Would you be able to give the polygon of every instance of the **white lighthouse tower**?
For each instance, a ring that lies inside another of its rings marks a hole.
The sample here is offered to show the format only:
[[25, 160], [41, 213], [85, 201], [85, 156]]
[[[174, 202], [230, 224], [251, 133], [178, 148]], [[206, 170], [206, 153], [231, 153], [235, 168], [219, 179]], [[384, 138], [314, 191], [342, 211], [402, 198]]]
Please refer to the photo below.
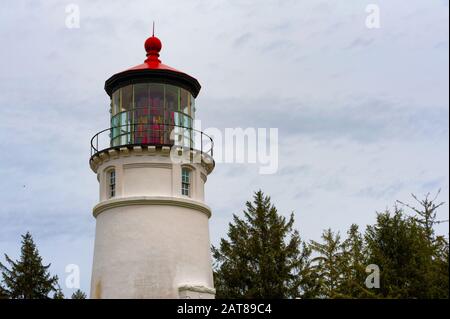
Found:
[[90, 167], [96, 173], [99, 184], [99, 202], [93, 209], [93, 214], [96, 219], [96, 231], [91, 286], [91, 298], [214, 298], [209, 232], [210, 209], [204, 202], [204, 189], [207, 178], [214, 168], [212, 139], [193, 128], [196, 107], [195, 101], [200, 89], [200, 84], [195, 78], [161, 63], [158, 56], [162, 46], [159, 39], [152, 35], [145, 43], [147, 58], [144, 63], [114, 75], [105, 82], [105, 89], [111, 100], [110, 110], [111, 122], [110, 127], [96, 134], [91, 141]]

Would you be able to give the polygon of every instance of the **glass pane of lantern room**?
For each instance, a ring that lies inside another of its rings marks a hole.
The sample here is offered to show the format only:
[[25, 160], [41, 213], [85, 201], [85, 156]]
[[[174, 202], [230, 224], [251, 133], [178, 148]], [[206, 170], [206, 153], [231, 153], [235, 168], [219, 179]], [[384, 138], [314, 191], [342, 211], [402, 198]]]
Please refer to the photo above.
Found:
[[172, 125], [176, 124], [175, 121], [175, 114], [178, 110], [178, 87], [176, 87], [172, 85], [165, 85], [165, 109], [166, 113], [165, 120], [165, 124]]
[[133, 109], [133, 89], [132, 85], [129, 85], [122, 88], [122, 99], [121, 104], [122, 102], [122, 108], [124, 111], [128, 111], [132, 109]]
[[195, 97], [194, 99], [193, 95], [189, 94], [190, 110], [190, 114], [193, 120], [194, 118], [195, 120]]
[[140, 83], [134, 85], [134, 95], [135, 107], [138, 108], [148, 108], [149, 104], [148, 84], [146, 83]]
[[165, 144], [165, 131], [166, 133], [164, 122], [164, 100], [165, 96], [164, 92], [165, 88], [163, 84], [151, 83], [149, 86], [150, 110], [151, 114], [150, 128], [151, 136], [151, 143], [158, 144]]
[[120, 115], [114, 115], [111, 119], [111, 146], [115, 146], [120, 145], [120, 137], [119, 139], [120, 131], [120, 123], [119, 118], [120, 120]]
[[149, 115], [149, 84], [145, 83], [134, 84], [134, 90], [135, 108], [132, 113], [133, 113], [133, 122], [132, 120], [135, 141], [133, 143], [148, 143], [146, 138], [148, 131], [148, 126], [147, 126]]
[[189, 99], [189, 95], [190, 95], [188, 91], [184, 89], [180, 89], [180, 104], [182, 112], [190, 116], [191, 116], [190, 111]]
[[131, 143], [131, 126], [128, 121], [128, 113], [130, 113], [125, 111], [123, 112], [122, 112], [118, 115], [120, 124], [120, 145], [128, 144]]
[[181, 142], [182, 146], [187, 147], [192, 147], [192, 131], [191, 129], [193, 124], [191, 118], [190, 96], [191, 96], [190, 92], [184, 89], [180, 89], [180, 104], [182, 112], [180, 118], [181, 122], [180, 124], [183, 128], [181, 131]]
[[131, 139], [130, 130], [130, 124], [131, 118], [129, 114], [132, 107], [132, 100], [133, 96], [132, 91], [132, 86], [130, 85], [121, 88], [120, 90], [117, 90], [117, 92], [120, 92], [120, 108], [117, 110], [121, 110], [112, 121], [119, 124], [119, 130], [118, 130], [120, 137], [119, 136], [120, 141], [120, 145], [126, 144], [130, 143], [130, 137]]
[[121, 123], [119, 121], [119, 115], [116, 115], [119, 113], [120, 109], [120, 100], [121, 90], [119, 89], [114, 92], [113, 92], [111, 100], [112, 109], [111, 116], [111, 128], [112, 126], [111, 135], [111, 146], [116, 146], [120, 144], [120, 127]]
[[162, 84], [153, 83], [149, 84], [149, 93], [151, 109], [151, 113], [153, 117], [153, 123], [159, 124], [163, 124], [164, 94], [164, 85]]
[[112, 96], [112, 116], [116, 115], [119, 112], [120, 108], [120, 89], [114, 92]]
[[148, 84], [135, 84], [134, 87], [134, 91], [136, 108], [134, 110], [134, 119], [133, 124], [144, 124], [148, 122], [149, 106], [149, 89]]
[[117, 110], [118, 112], [112, 120], [112, 124], [117, 124], [118, 128], [117, 130], [118, 135], [117, 140], [115, 140], [114, 144], [122, 145], [128, 143], [129, 133], [127, 126], [128, 122], [127, 117], [127, 111], [130, 106], [129, 100], [130, 88], [128, 87], [123, 87], [115, 92], [120, 92], [120, 102], [119, 106]]

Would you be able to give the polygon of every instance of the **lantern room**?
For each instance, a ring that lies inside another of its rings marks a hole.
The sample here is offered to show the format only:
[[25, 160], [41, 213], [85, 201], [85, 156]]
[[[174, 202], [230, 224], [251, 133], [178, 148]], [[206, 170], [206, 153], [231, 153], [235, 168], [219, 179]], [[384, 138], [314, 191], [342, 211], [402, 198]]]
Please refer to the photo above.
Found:
[[173, 145], [200, 150], [212, 156], [212, 140], [205, 134], [194, 129], [195, 109], [195, 100], [201, 87], [197, 80], [185, 73], [163, 64], [159, 58], [162, 44], [158, 38], [153, 35], [145, 41], [146, 59], [144, 63], [136, 66], [112, 76], [105, 82], [105, 90], [111, 99], [110, 108], [110, 128], [104, 130], [95, 135], [91, 142], [91, 156], [103, 150], [125, 146], [175, 146]]

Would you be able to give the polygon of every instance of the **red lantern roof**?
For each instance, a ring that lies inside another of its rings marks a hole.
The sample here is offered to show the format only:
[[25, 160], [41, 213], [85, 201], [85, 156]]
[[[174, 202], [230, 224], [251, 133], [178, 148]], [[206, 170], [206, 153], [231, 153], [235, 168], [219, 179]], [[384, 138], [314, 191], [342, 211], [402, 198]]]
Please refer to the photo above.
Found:
[[162, 46], [161, 41], [153, 35], [146, 40], [144, 45], [146, 52], [147, 59], [141, 64], [114, 75], [105, 82], [105, 90], [110, 96], [116, 89], [131, 83], [136, 83], [153, 81], [178, 85], [187, 89], [196, 97], [199, 92], [201, 87], [198, 81], [194, 78], [185, 73], [162, 63], [159, 57]]

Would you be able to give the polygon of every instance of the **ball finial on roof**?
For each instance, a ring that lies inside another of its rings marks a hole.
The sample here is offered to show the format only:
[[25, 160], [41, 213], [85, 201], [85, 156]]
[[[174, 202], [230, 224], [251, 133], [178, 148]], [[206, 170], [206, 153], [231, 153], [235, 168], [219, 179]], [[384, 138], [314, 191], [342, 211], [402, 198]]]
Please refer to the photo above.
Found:
[[159, 52], [161, 51], [162, 45], [161, 41], [156, 37], [154, 35], [154, 22], [153, 24], [153, 32], [152, 36], [148, 38], [145, 42], [145, 49], [147, 53], [147, 58], [146, 62], [153, 61], [162, 62], [158, 59], [159, 57]]

